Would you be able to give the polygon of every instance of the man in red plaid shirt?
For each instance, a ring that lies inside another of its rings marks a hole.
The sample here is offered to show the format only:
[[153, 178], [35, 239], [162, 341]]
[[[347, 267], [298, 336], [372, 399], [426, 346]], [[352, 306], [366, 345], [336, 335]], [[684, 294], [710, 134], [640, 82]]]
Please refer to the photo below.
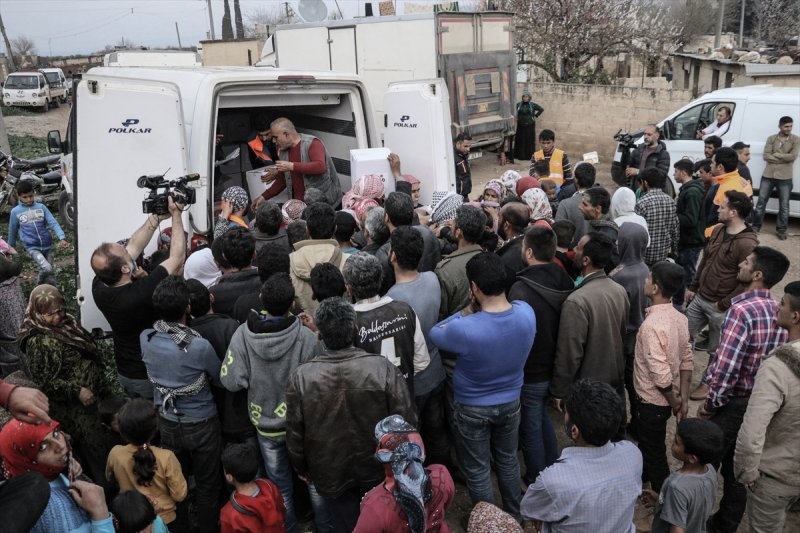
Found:
[[722, 324], [720, 343], [715, 356], [706, 372], [705, 380], [709, 385], [709, 391], [703, 404], [698, 408], [697, 415], [717, 423], [724, 432], [724, 445], [721, 471], [724, 478], [724, 491], [718, 512], [709, 519], [708, 532], [732, 533], [736, 531], [744, 511], [747, 498], [746, 488], [734, 479], [733, 462], [736, 440], [762, 358], [787, 340], [788, 332], [777, 325], [778, 303], [771, 297], [770, 288], [780, 281], [788, 270], [790, 262], [786, 256], [773, 248], [758, 245], [739, 266], [738, 281], [747, 284], [747, 290], [731, 299], [731, 305]]

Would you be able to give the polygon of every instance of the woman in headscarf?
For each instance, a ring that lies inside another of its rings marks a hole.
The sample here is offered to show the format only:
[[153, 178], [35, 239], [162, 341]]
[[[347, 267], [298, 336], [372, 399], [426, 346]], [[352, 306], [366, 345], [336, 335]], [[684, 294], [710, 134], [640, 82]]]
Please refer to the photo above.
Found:
[[454, 486], [452, 478], [444, 466], [435, 464], [424, 468], [425, 454], [424, 444], [418, 431], [400, 415], [391, 415], [378, 422], [375, 428], [377, 447], [375, 458], [384, 465], [385, 480], [365, 495], [361, 503], [361, 512], [353, 533], [392, 533], [409, 531], [413, 533], [449, 533], [450, 529], [445, 518], [445, 512], [454, 498]]
[[553, 222], [553, 215], [550, 203], [546, 193], [542, 189], [532, 188], [523, 192], [522, 197], [523, 201], [527, 204], [531, 212], [530, 215], [531, 225], [540, 221], [544, 221], [551, 226]]
[[242, 227], [249, 230], [248, 222], [245, 213], [249, 204], [249, 198], [247, 193], [242, 187], [236, 186], [230, 186], [223, 192], [220, 203], [221, 211], [217, 218], [214, 228], [214, 237], [217, 238], [221, 236], [231, 228]]
[[50, 415], [63, 421], [70, 430], [73, 442], [92, 478], [99, 481], [104, 479], [105, 459], [113, 443], [110, 433], [102, 424], [97, 406], [99, 400], [110, 395], [112, 387], [104, 377], [103, 367], [104, 355], [87, 331], [82, 328], [74, 317], [67, 313], [65, 300], [57, 288], [50, 285], [38, 285], [30, 294], [29, 301], [18, 338], [21, 350], [25, 353], [33, 380], [50, 399]]
[[545, 109], [532, 101], [530, 92], [526, 89], [523, 91], [521, 101], [517, 103], [516, 110], [516, 121], [517, 125], [516, 134], [514, 140], [514, 158], [524, 161], [528, 161], [532, 158], [535, 147], [535, 121]]
[[21, 264], [16, 255], [4, 240], [0, 238], [0, 370], [3, 377], [19, 369], [22, 362], [16, 337], [24, 315], [26, 303], [22, 290], [19, 275], [21, 271]]
[[[64, 532], [69, 533], [114, 533], [112, 518], [108, 511], [100, 488], [84, 481], [76, 481], [82, 474], [80, 464], [73, 458], [70, 444], [57, 421], [53, 419], [51, 424], [32, 424], [16, 420], [10, 421], [0, 432], [0, 467], [3, 477], [10, 479], [30, 472], [39, 474], [49, 481], [50, 496], [47, 506], [38, 521], [30, 531], [34, 533]], [[76, 500], [86, 503], [80, 507]], [[73, 498], [71, 490], [77, 494]]]

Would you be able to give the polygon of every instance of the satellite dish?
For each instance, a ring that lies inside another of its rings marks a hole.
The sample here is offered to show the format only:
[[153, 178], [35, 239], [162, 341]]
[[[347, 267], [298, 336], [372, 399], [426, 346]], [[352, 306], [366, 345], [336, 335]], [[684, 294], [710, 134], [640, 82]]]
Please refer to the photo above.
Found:
[[317, 22], [324, 21], [328, 15], [328, 9], [323, 0], [299, 0], [297, 6], [297, 14], [306, 22]]

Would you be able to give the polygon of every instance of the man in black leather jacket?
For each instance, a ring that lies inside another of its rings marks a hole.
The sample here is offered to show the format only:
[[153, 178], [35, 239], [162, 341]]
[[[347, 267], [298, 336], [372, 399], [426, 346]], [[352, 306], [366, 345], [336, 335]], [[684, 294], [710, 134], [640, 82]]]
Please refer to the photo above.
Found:
[[356, 314], [352, 305], [337, 297], [324, 300], [316, 311], [314, 321], [306, 319], [310, 326], [317, 328], [326, 350], [311, 361], [300, 366], [290, 380], [286, 394], [287, 447], [292, 465], [301, 478], [314, 485], [317, 492], [324, 498], [334, 531], [352, 531], [358, 519], [362, 496], [384, 478], [383, 467], [373, 457], [375, 450], [373, 431], [376, 423], [389, 415], [399, 414], [412, 424], [416, 424], [416, 413], [403, 376], [397, 367], [382, 355], [370, 354], [352, 345], [356, 331]]

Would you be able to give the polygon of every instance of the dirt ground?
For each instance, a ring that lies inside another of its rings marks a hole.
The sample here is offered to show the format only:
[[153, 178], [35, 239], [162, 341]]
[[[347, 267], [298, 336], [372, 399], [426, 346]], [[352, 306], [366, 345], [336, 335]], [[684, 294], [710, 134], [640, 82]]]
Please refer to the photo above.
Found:
[[[789, 281], [800, 280], [800, 219], [790, 219], [789, 240], [779, 241], [775, 236], [775, 215], [767, 215], [760, 237], [761, 244], [777, 248], [783, 252], [793, 261], [785, 279], [774, 288], [773, 294], [780, 298], [783, 288]], [[18, 135], [31, 135], [44, 137], [50, 130], [59, 129], [64, 139], [69, 112], [69, 106], [62, 106], [46, 113], [29, 116], [5, 117], [6, 126], [9, 134]], [[488, 153], [483, 157], [472, 162], [474, 196], [478, 195], [480, 190], [489, 180], [500, 176], [505, 170], [512, 169], [519, 171], [523, 175], [527, 175], [528, 163], [500, 166], [495, 155]], [[454, 533], [465, 533], [468, 515], [472, 507], [465, 487], [457, 483], [455, 501], [447, 513], [448, 521]], [[800, 511], [796, 506], [794, 512], [790, 513], [784, 530], [786, 533], [800, 531]], [[694, 386], [698, 380], [707, 363], [707, 354], [703, 352], [695, 352]], [[613, 192], [618, 187], [611, 181], [608, 169], [599, 169], [599, 182]], [[556, 429], [562, 426], [561, 415], [551, 409], [551, 413]], [[649, 512], [641, 506], [637, 506], [636, 519], [646, 518]], [[560, 447], [564, 447], [568, 444], [564, 432], [557, 431]], [[675, 426], [673, 417], [668, 428], [668, 442], [673, 438]], [[738, 531], [744, 533], [747, 529], [747, 517], [746, 514]], [[694, 414], [700, 402], [691, 401], [690, 406], [690, 415]], [[673, 470], [680, 466], [674, 459], [670, 458], [671, 466]], [[526, 532], [534, 531], [530, 524], [526, 524]], [[595, 147], [588, 147], [584, 152], [593, 151]], [[501, 501], [497, 492], [496, 501]], [[720, 488], [723, 483], [720, 477]]]

